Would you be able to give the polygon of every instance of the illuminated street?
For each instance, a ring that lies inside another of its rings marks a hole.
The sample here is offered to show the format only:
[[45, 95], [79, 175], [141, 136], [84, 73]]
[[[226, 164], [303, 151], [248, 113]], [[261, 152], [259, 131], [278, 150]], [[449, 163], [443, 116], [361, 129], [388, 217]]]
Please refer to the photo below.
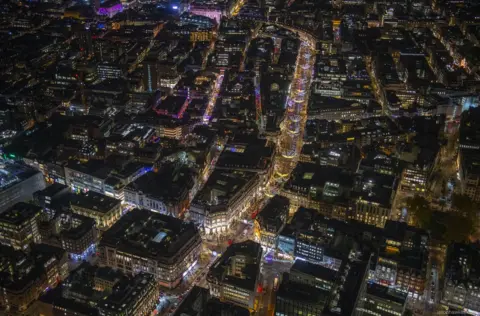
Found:
[[278, 149], [279, 153], [275, 162], [275, 174], [272, 183], [287, 178], [294, 167], [298, 160], [300, 151], [302, 147], [303, 137], [307, 113], [308, 99], [311, 80], [315, 58], [313, 50], [313, 43], [303, 40], [301, 43], [297, 59], [294, 75], [286, 105], [286, 109], [284, 119], [281, 125], [281, 135], [279, 136]]

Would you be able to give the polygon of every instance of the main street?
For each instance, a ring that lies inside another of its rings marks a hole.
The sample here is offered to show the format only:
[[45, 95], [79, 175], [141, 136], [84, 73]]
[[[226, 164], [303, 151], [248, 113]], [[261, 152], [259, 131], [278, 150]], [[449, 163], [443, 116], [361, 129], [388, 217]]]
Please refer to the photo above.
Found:
[[[289, 176], [298, 160], [302, 145], [303, 133], [307, 117], [308, 98], [313, 72], [313, 67], [315, 59], [315, 44], [309, 35], [298, 32], [301, 40], [295, 67], [294, 75], [288, 97], [286, 107], [284, 119], [281, 125], [281, 131], [278, 143], [278, 154], [274, 162], [275, 174], [269, 184], [278, 185]], [[167, 297], [173, 306], [163, 310], [163, 315], [171, 315], [180, 304], [182, 300], [195, 285], [207, 288], [206, 275], [208, 270], [218, 256], [222, 254], [230, 243], [253, 239], [253, 228], [251, 214], [257, 211], [267, 199], [266, 195], [244, 212], [246, 217], [235, 223], [228, 233], [221, 236], [214, 235], [208, 236], [203, 236], [203, 247], [201, 259], [194, 269], [188, 274], [180, 287]], [[264, 291], [259, 298], [259, 308], [256, 315], [273, 315], [275, 297], [274, 293], [281, 279], [282, 274], [289, 271], [293, 262], [271, 259], [269, 253], [268, 258], [263, 258], [261, 266], [261, 273]], [[203, 124], [209, 124], [223, 81], [224, 75], [223, 69], [217, 77], [203, 120]], [[266, 189], [265, 193], [272, 190]]]
[[269, 191], [271, 192], [277, 190], [279, 185], [288, 178], [297, 163], [303, 143], [303, 137], [307, 116], [308, 98], [312, 79], [315, 56], [315, 43], [311, 40], [309, 36], [300, 34], [301, 42], [297, 58], [294, 75], [287, 100], [285, 115], [280, 127], [281, 130], [277, 145], [278, 151], [274, 164], [275, 171], [273, 177], [269, 183], [273, 186]]

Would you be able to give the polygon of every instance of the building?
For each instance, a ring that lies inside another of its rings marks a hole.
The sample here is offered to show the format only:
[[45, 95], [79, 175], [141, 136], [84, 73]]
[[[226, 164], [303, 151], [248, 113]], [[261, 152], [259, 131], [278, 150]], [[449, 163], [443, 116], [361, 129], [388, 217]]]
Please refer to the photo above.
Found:
[[255, 232], [256, 238], [264, 248], [268, 248], [272, 249], [276, 248], [277, 244], [278, 235], [285, 225], [288, 217], [290, 204], [289, 200], [282, 196], [277, 195], [270, 199], [267, 204], [258, 214], [255, 219]]
[[32, 199], [33, 193], [44, 188], [45, 188], [45, 181], [41, 172], [20, 163], [14, 163], [4, 160], [0, 160], [0, 212], [1, 212], [19, 202], [27, 201]]
[[97, 68], [98, 77], [103, 80], [110, 79], [115, 79], [122, 78], [124, 75], [124, 69], [120, 66], [113, 64], [104, 63], [98, 65]]
[[159, 287], [153, 275], [142, 272], [134, 276], [126, 275], [120, 271], [105, 267], [100, 267], [87, 262], [83, 262], [71, 272], [61, 285], [44, 293], [38, 301], [38, 312], [42, 315], [48, 316], [69, 315], [85, 316], [98, 315], [149, 315], [158, 302], [159, 292]]
[[55, 247], [43, 244], [38, 244], [33, 246], [29, 254], [21, 250], [16, 250], [11, 247], [4, 246], [0, 246], [0, 260], [2, 264], [0, 268], [0, 285], [2, 293], [0, 296], [0, 305], [4, 313], [10, 315], [35, 315], [38, 309], [37, 300], [41, 294], [57, 286], [68, 274], [68, 261], [66, 252], [60, 248]]
[[295, 264], [291, 267], [289, 275], [289, 280], [293, 282], [304, 284], [314, 287], [323, 291], [332, 291], [336, 287], [337, 279], [340, 278], [341, 272], [337, 270], [332, 269], [306, 261], [302, 260], [295, 260]]
[[125, 187], [124, 191], [125, 201], [130, 204], [156, 212], [173, 216], [179, 217], [186, 211], [190, 198], [191, 191], [195, 186], [197, 180], [195, 170], [179, 161], [177, 162], [167, 163], [163, 165], [157, 170], [146, 173]]
[[68, 186], [58, 183], [53, 183], [44, 189], [37, 191], [33, 194], [33, 199], [36, 204], [43, 208], [44, 212], [48, 213], [59, 204], [60, 204], [63, 199], [70, 194], [70, 189]]
[[480, 201], [480, 155], [476, 154], [476, 150], [464, 150], [460, 149], [458, 157], [458, 161], [460, 181], [460, 192], [466, 195], [476, 202]]
[[153, 92], [157, 90], [159, 87], [159, 77], [158, 79], [159, 71], [158, 66], [156, 61], [144, 61], [143, 64], [143, 77], [142, 77], [144, 89], [149, 92]]
[[478, 136], [478, 132], [480, 128], [478, 121], [480, 114], [477, 108], [471, 108], [463, 113], [462, 112], [459, 134], [459, 153], [457, 163], [459, 169], [461, 193], [467, 195], [474, 201], [480, 201], [480, 170], [478, 166], [480, 162], [480, 155], [478, 155], [478, 149], [480, 148]]
[[216, 169], [221, 170], [234, 170], [254, 172], [258, 174], [261, 185], [265, 185], [272, 175], [273, 171], [273, 162], [275, 155], [275, 148], [269, 144], [269, 142], [264, 139], [259, 139], [254, 136], [246, 135], [236, 135], [234, 139], [229, 139], [217, 161], [216, 165]]
[[294, 206], [301, 206], [318, 210], [324, 215], [334, 218], [345, 220], [348, 215], [348, 210], [350, 206], [348, 202], [348, 198], [353, 188], [354, 182], [353, 172], [342, 168], [329, 166], [322, 166], [312, 163], [305, 163], [301, 162], [297, 164], [290, 177], [284, 185], [280, 194], [290, 199], [290, 203]]
[[365, 170], [362, 172], [358, 172], [355, 181], [355, 191], [352, 195], [355, 205], [352, 209], [349, 218], [352, 219], [382, 228], [384, 227], [385, 223], [390, 217], [391, 212], [396, 190], [397, 182], [397, 177], [390, 175], [380, 174], [369, 170]]
[[400, 316], [404, 315], [407, 299], [407, 293], [399, 291], [394, 288], [389, 288], [389, 287], [373, 283], [367, 283], [365, 293], [356, 309], [355, 315], [361, 316], [365, 315], [384, 316]]
[[190, 101], [188, 97], [184, 96], [168, 96], [161, 100], [154, 110], [161, 115], [170, 116], [175, 119], [182, 119], [183, 115], [188, 107]]
[[261, 284], [260, 265], [262, 258], [262, 249], [259, 243], [248, 240], [243, 242], [230, 245], [222, 255], [211, 267], [207, 275], [207, 279], [211, 295], [218, 298], [222, 301], [229, 302], [242, 307], [247, 308], [251, 311], [256, 311], [258, 307], [257, 294], [258, 285]]
[[215, 169], [208, 179], [204, 186], [197, 194], [191, 203], [189, 211], [190, 219], [202, 228], [206, 234], [219, 234], [226, 233], [231, 226], [234, 220], [240, 219], [242, 215], [256, 199], [259, 186], [259, 178], [257, 174], [249, 171], [239, 171], [219, 170]]
[[175, 288], [190, 269], [194, 267], [200, 254], [201, 238], [193, 223], [188, 223], [176, 218], [143, 209], [135, 209], [124, 215], [121, 219], [102, 235], [98, 250], [101, 264], [130, 273], [146, 272], [154, 275], [160, 285], [169, 288]]
[[105, 230], [112, 226], [122, 215], [122, 206], [120, 200], [92, 191], [86, 193], [74, 194], [70, 194], [70, 207], [73, 213], [94, 219], [97, 227], [101, 230]]
[[89, 217], [76, 214], [63, 213], [58, 216], [58, 222], [55, 226], [60, 228], [60, 232], [59, 232], [62, 248], [67, 251], [72, 258], [78, 260], [82, 260], [95, 251], [95, 246], [97, 242], [97, 234], [95, 220]]
[[480, 313], [480, 302], [478, 298], [480, 295], [480, 277], [479, 279], [480, 248], [478, 244], [464, 244], [454, 243], [448, 247], [445, 265], [445, 282], [441, 299], [442, 304], [455, 308], [459, 308], [472, 314]]
[[179, 306], [173, 316], [250, 316], [250, 313], [248, 309], [227, 302], [223, 302], [214, 297], [211, 296], [209, 290], [201, 287], [194, 286]]
[[306, 284], [291, 282], [288, 278], [288, 273], [283, 278], [282, 282], [276, 294], [275, 311], [275, 316], [292, 315], [323, 315], [323, 311], [327, 302], [330, 292], [322, 290]]
[[150, 315], [158, 303], [159, 291], [159, 287], [154, 275], [144, 272], [140, 272], [131, 279], [123, 282], [121, 281], [113, 286], [111, 294], [106, 297], [96, 305], [100, 316], [125, 316], [134, 315], [145, 316]]
[[422, 299], [424, 294], [427, 277], [428, 250], [429, 236], [426, 231], [410, 226], [405, 223], [388, 220], [383, 231], [383, 240], [379, 248], [379, 253], [375, 265], [373, 280], [377, 283], [387, 286], [395, 286], [401, 291], [408, 293], [408, 297], [414, 300]]
[[16, 204], [0, 214], [0, 243], [4, 245], [13, 247], [15, 249], [22, 250], [26, 250], [34, 243], [41, 243], [41, 237], [39, 232], [38, 223], [39, 218], [42, 212], [42, 208], [33, 204], [21, 202]]

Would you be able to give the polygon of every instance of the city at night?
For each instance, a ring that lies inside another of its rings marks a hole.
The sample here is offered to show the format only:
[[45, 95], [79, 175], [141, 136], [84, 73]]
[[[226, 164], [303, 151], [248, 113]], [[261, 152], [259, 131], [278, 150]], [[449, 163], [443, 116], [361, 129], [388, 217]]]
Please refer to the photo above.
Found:
[[480, 315], [480, 0], [0, 0], [0, 316], [387, 316]]

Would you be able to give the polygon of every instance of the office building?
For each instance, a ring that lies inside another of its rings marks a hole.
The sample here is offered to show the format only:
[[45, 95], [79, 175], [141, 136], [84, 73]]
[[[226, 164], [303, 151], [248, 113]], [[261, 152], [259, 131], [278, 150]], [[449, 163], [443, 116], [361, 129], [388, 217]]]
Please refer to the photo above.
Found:
[[144, 61], [143, 64], [143, 77], [142, 77], [144, 89], [149, 92], [153, 92], [157, 90], [159, 86], [158, 83], [159, 80], [158, 75], [158, 69], [157, 62], [155, 61]]
[[216, 168], [210, 176], [202, 189], [197, 193], [190, 206], [189, 213], [191, 219], [204, 230], [206, 234], [221, 234], [227, 233], [234, 220], [238, 220], [256, 199], [259, 186], [259, 178], [257, 174], [249, 171], [239, 171], [217, 170]]
[[288, 274], [284, 274], [282, 282], [276, 294], [275, 311], [275, 316], [294, 315], [323, 315], [323, 311], [327, 303], [330, 293], [329, 291], [318, 289], [312, 286], [306, 284], [291, 282], [288, 278]]
[[11, 247], [4, 246], [0, 246], [0, 259], [2, 263], [0, 272], [3, 276], [0, 279], [0, 285], [2, 293], [0, 296], [0, 304], [5, 314], [10, 315], [36, 315], [38, 308], [37, 300], [41, 294], [57, 286], [68, 274], [68, 263], [67, 254], [63, 249], [43, 244], [37, 244], [32, 247], [30, 254], [20, 250], [16, 250]]
[[362, 316], [370, 315], [379, 316], [400, 316], [404, 315], [407, 301], [407, 293], [399, 291], [397, 289], [369, 282], [366, 286], [365, 293], [357, 306], [355, 315]]
[[173, 316], [249, 316], [251, 315], [248, 309], [227, 302], [223, 302], [216, 298], [211, 296], [209, 290], [201, 287], [194, 286], [179, 306]]
[[83, 262], [71, 272], [61, 285], [44, 293], [38, 301], [38, 312], [42, 315], [48, 316], [67, 315], [87, 316], [96, 315], [150, 315], [158, 301], [159, 293], [159, 287], [153, 275], [142, 272], [134, 276], [126, 275], [120, 271], [105, 267], [100, 267], [87, 262]]
[[70, 207], [73, 213], [94, 219], [97, 227], [101, 230], [105, 230], [112, 226], [122, 215], [122, 208], [121, 201], [117, 199], [92, 191], [84, 193], [70, 195]]
[[388, 220], [383, 231], [383, 242], [379, 249], [379, 253], [376, 260], [373, 280], [377, 283], [387, 286], [394, 286], [404, 292], [408, 293], [408, 297], [414, 300], [423, 299], [427, 277], [428, 250], [429, 236], [426, 231], [410, 226], [405, 223]]
[[1, 160], [0, 163], [0, 212], [1, 212], [19, 202], [24, 202], [32, 199], [34, 192], [45, 188], [45, 181], [41, 172], [22, 164]]
[[196, 171], [192, 168], [179, 161], [163, 164], [159, 169], [146, 173], [125, 187], [124, 192], [125, 202], [141, 208], [149, 209], [151, 211], [178, 217], [182, 216], [186, 210], [190, 199], [190, 195], [197, 181]]
[[159, 286], [152, 274], [141, 272], [129, 280], [125, 281], [121, 281], [114, 285], [112, 289], [111, 294], [106, 297], [97, 304], [98, 313], [102, 316], [127, 316], [131, 315], [146, 316], [150, 315], [158, 303], [159, 291]]
[[4, 245], [13, 247], [15, 249], [22, 250], [26, 250], [34, 243], [41, 243], [41, 237], [39, 232], [38, 223], [39, 218], [42, 212], [42, 208], [36, 205], [21, 202], [16, 204], [0, 214], [0, 243]]
[[262, 249], [259, 243], [248, 240], [243, 242], [230, 245], [220, 258], [217, 259], [210, 269], [207, 275], [207, 279], [211, 295], [218, 298], [222, 301], [229, 302], [242, 307], [247, 308], [251, 311], [256, 311], [258, 307], [257, 294], [258, 285], [261, 284], [260, 275], [260, 265], [262, 258]]
[[176, 218], [143, 209], [135, 209], [124, 215], [121, 219], [102, 235], [98, 250], [101, 264], [122, 270], [126, 273], [133, 273], [146, 272], [154, 275], [160, 285], [169, 288], [176, 288], [182, 279], [196, 264], [200, 253], [201, 239], [199, 234], [193, 223], [188, 223]]
[[73, 260], [82, 260], [86, 259], [87, 255], [91, 255], [95, 250], [95, 246], [97, 242], [97, 232], [95, 220], [91, 218], [73, 213], [69, 211], [63, 211], [54, 209], [49, 212], [44, 211], [38, 224], [41, 237], [43, 243], [63, 248]]
[[[68, 186], [58, 183], [53, 183], [44, 189], [37, 191], [33, 195], [33, 201], [38, 205], [43, 208], [44, 212], [48, 214], [57, 206], [61, 203], [64, 198], [68, 196], [70, 192], [70, 188]], [[52, 218], [54, 214], [50, 214], [48, 218]]]
[[443, 292], [441, 295], [441, 300], [442, 304], [455, 308], [460, 308], [466, 311], [470, 314], [480, 313], [480, 300], [479, 302], [480, 290], [479, 266], [480, 260], [480, 247], [476, 244], [466, 244], [454, 243], [447, 248], [447, 257], [445, 263], [445, 282], [443, 288]]
[[265, 248], [273, 249], [276, 248], [277, 244], [278, 235], [285, 225], [288, 217], [290, 204], [288, 199], [282, 196], [276, 195], [270, 200], [255, 218], [255, 236], [258, 242]]

